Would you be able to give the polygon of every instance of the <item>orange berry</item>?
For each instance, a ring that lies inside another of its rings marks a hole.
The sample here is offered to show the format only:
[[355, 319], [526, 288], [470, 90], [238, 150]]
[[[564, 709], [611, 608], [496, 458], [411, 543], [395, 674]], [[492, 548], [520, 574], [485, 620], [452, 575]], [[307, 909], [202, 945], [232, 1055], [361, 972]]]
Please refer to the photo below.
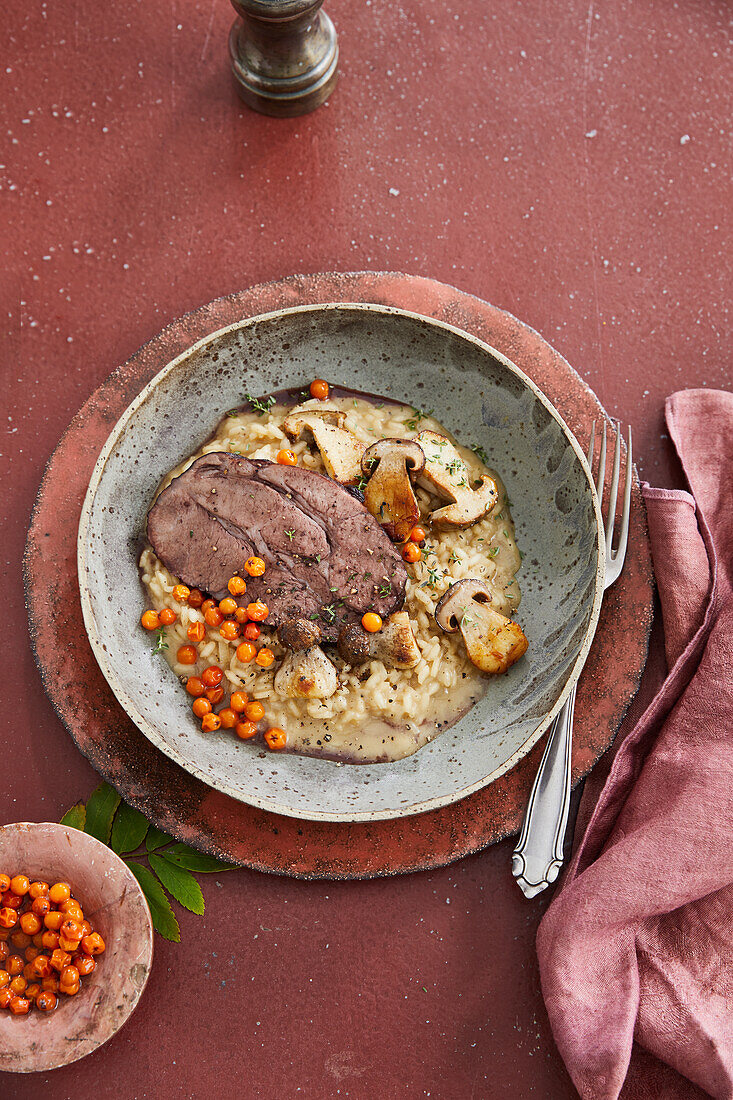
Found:
[[262, 647], [258, 652], [255, 660], [258, 665], [263, 668], [268, 668], [273, 664], [275, 657], [272, 651], [267, 647]]
[[223, 678], [223, 671], [220, 666], [210, 665], [203, 671], [201, 678], [206, 687], [215, 687], [219, 685]]
[[7, 929], [11, 929], [17, 924], [18, 918], [17, 911], [13, 908], [7, 906], [0, 909], [0, 927]]
[[370, 633], [374, 633], [380, 631], [382, 627], [382, 620], [380, 616], [373, 612], [366, 612], [361, 620], [363, 628]]
[[243, 713], [248, 701], [248, 695], [240, 691], [232, 693], [230, 700], [230, 708], [237, 713]]
[[193, 713], [200, 719], [204, 717], [212, 711], [212, 704], [207, 698], [196, 698], [192, 705]]
[[218, 607], [214, 606], [206, 609], [204, 615], [205, 620], [208, 625], [213, 628], [218, 628], [224, 620], [224, 616]]
[[59, 945], [59, 932], [48, 929], [42, 934], [42, 946], [47, 949], [52, 950], [56, 949]]
[[11, 942], [18, 948], [23, 950], [30, 946], [32, 942], [31, 937], [26, 933], [21, 930], [13, 933], [11, 936]]
[[246, 591], [247, 586], [245, 580], [241, 576], [235, 575], [228, 582], [228, 589], [232, 596], [243, 595]]
[[70, 964], [61, 971], [60, 978], [60, 986], [77, 984], [79, 980], [79, 972], [75, 966]]
[[34, 935], [40, 931], [42, 927], [42, 920], [38, 915], [32, 912], [26, 912], [21, 915], [19, 923], [23, 932], [30, 937]]
[[195, 608], [199, 608], [202, 606], [204, 598], [200, 590], [196, 588], [190, 590], [190, 592], [187, 598], [188, 605]]
[[231, 729], [236, 726], [238, 719], [237, 713], [230, 707], [228, 708], [223, 708], [218, 715], [221, 723], [221, 727], [225, 729]]
[[200, 677], [189, 677], [186, 682], [186, 690], [188, 694], [196, 698], [201, 697], [204, 693], [204, 684]]
[[13, 893], [20, 897], [22, 897], [29, 892], [31, 883], [25, 875], [16, 875], [11, 879], [10, 888]]
[[43, 917], [45, 927], [55, 932], [58, 932], [64, 920], [64, 914], [58, 911], [51, 911]]
[[239, 624], [231, 620], [226, 620], [220, 628], [221, 637], [232, 642], [238, 639], [240, 635], [240, 628]]
[[260, 637], [261, 629], [257, 623], [251, 622], [245, 626], [243, 633], [244, 638], [251, 641], [257, 640]]
[[80, 941], [73, 939], [69, 939], [60, 934], [59, 941], [59, 948], [64, 951], [70, 954], [78, 950]]
[[258, 601], [248, 604], [247, 611], [250, 620], [258, 622], [265, 620], [269, 614], [269, 610], [266, 604], [258, 600]]
[[234, 615], [236, 622], [240, 624], [244, 624], [248, 622], [248, 616], [247, 612], [246, 607], [238, 607]]
[[10, 883], [11, 881], [10, 876], [5, 873], [0, 873], [0, 894], [7, 892], [10, 888]]
[[26, 961], [29, 963], [39, 956], [41, 952], [39, 947], [34, 945], [27, 947], [24, 952]]
[[329, 384], [324, 380], [319, 378], [312, 381], [309, 387], [309, 391], [312, 397], [321, 400], [327, 399], [329, 395]]
[[53, 972], [47, 977], [42, 979], [41, 984], [42, 990], [46, 991], [57, 992], [59, 984], [57, 976]]
[[292, 466], [297, 465], [297, 458], [293, 451], [289, 449], [281, 449], [276, 456], [276, 462], [283, 465]]
[[261, 557], [255, 556], [250, 556], [245, 563], [245, 569], [248, 574], [253, 577], [259, 577], [265, 574], [266, 568], [266, 563]]
[[248, 721], [241, 721], [236, 723], [235, 731], [238, 737], [245, 740], [254, 737], [257, 733], [257, 726], [254, 722]]
[[59, 906], [60, 911], [73, 919], [81, 921], [84, 917], [81, 907], [76, 899], [72, 898], [68, 899]]
[[22, 904], [22, 898], [9, 890], [4, 895], [2, 899], [2, 903], [4, 907], [11, 908], [16, 910], [20, 908]]
[[52, 953], [50, 957], [50, 964], [56, 971], [61, 972], [65, 966], [68, 966], [71, 960], [71, 955], [57, 947]]
[[14, 1015], [19, 1015], [26, 1014], [30, 1011], [31, 1002], [26, 998], [19, 996], [13, 996], [9, 1003], [10, 1012]]
[[[40, 951], [43, 947], [43, 942], [42, 942], [44, 931], [38, 933], [32, 937], [34, 947], [38, 948]], [[2, 958], [2, 954], [0, 951], [0, 961]]]
[[241, 643], [237, 648], [236, 653], [237, 659], [242, 663], [247, 663], [253, 660], [257, 652], [256, 647], [251, 642], [247, 641]]
[[153, 610], [146, 610], [141, 617], [141, 623], [144, 628], [149, 631], [153, 631], [159, 628], [160, 623], [157, 611]]
[[224, 688], [221, 686], [206, 688], [205, 695], [208, 701], [214, 706], [221, 702], [224, 696]]
[[90, 923], [86, 918], [82, 922], [83, 935], [87, 935], [91, 933], [93, 929]]
[[273, 751], [280, 751], [286, 747], [287, 741], [287, 735], [284, 729], [273, 727], [265, 731], [264, 738], [266, 745]]
[[245, 717], [250, 721], [256, 722], [261, 720], [264, 716], [265, 711], [263, 705], [258, 701], [252, 701], [247, 703], [244, 709]]
[[205, 613], [208, 609], [216, 607], [216, 602], [212, 598], [208, 598], [202, 601], [201, 608], [202, 613], [206, 614]]
[[36, 957], [32, 963], [33, 973], [35, 978], [41, 979], [51, 976], [52, 968], [48, 956], [41, 954]]
[[7, 987], [10, 981], [10, 975], [4, 970], [0, 970], [0, 988], [4, 988]]
[[196, 663], [198, 654], [196, 648], [191, 645], [184, 645], [179, 648], [177, 652], [177, 663], [185, 665], [192, 665]]
[[213, 732], [218, 730], [222, 724], [221, 719], [218, 714], [212, 713], [207, 713], [202, 720], [202, 730], [205, 732]]
[[227, 596], [221, 600], [218, 606], [221, 613], [225, 616], [230, 616], [234, 614], [238, 605], [232, 596]]
[[95, 959], [91, 956], [83, 953], [75, 955], [72, 961], [81, 976], [86, 976], [93, 972], [96, 967]]
[[197, 621], [189, 625], [187, 629], [187, 635], [191, 642], [196, 644], [204, 640], [206, 632], [205, 625], [201, 622]]
[[80, 983], [77, 981], [76, 983], [67, 985], [60, 984], [59, 988], [60, 992], [68, 996], [72, 996], [76, 995], [79, 991], [80, 987]]
[[15, 954], [8, 957], [5, 963], [5, 971], [12, 977], [22, 974], [24, 967], [24, 962], [20, 955]]
[[28, 985], [27, 979], [24, 976], [20, 975], [12, 979], [9, 984], [9, 987], [14, 995], [20, 995], [24, 993]]
[[31, 1001], [35, 1001], [37, 997], [41, 991], [41, 987], [39, 983], [32, 983], [27, 986], [25, 992], [25, 996], [31, 1000]]
[[163, 608], [159, 613], [159, 620], [162, 626], [169, 626], [176, 622], [177, 616], [173, 610], [169, 608]]
[[50, 899], [46, 896], [41, 895], [34, 898], [31, 905], [31, 911], [35, 914], [42, 918], [50, 911], [51, 905]]
[[35, 900], [40, 897], [47, 897], [49, 892], [49, 886], [47, 883], [40, 881], [36, 881], [30, 884], [29, 893], [30, 897]]
[[425, 530], [419, 526], [415, 526], [410, 533], [409, 538], [412, 542], [417, 543], [424, 542], [427, 537]]
[[188, 600], [191, 594], [191, 590], [185, 584], [178, 584], [173, 587], [172, 594], [173, 597], [177, 602], [182, 603]]
[[422, 552], [416, 544], [412, 542], [408, 542], [403, 546], [401, 553], [403, 560], [409, 563], [414, 563], [421, 559], [422, 555]]
[[0, 1009], [8, 1008], [13, 997], [12, 991], [10, 989], [8, 985], [0, 990]]
[[70, 918], [61, 925], [60, 936], [71, 941], [80, 941], [84, 933], [84, 930], [81, 923], [75, 920]]
[[51, 1012], [56, 1007], [57, 999], [54, 992], [50, 991], [41, 991], [36, 998], [36, 1007], [43, 1012]]

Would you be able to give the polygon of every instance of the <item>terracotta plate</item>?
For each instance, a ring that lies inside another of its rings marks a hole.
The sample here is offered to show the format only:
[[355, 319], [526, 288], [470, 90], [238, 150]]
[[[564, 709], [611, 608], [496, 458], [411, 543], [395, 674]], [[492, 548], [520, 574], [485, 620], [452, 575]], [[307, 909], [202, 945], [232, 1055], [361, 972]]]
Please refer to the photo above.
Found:
[[[163, 828], [196, 846], [252, 866], [307, 876], [366, 876], [439, 865], [483, 846], [517, 829], [539, 749], [485, 789], [455, 804], [410, 819], [361, 823], [299, 822], [243, 804], [193, 778], [151, 746], [119, 708], [99, 672], [84, 637], [74, 579], [74, 525], [99, 450], [126, 406], [159, 370], [198, 339], [244, 317], [290, 305], [339, 301], [369, 301], [411, 309], [448, 322], [487, 341], [527, 372], [556, 405], [581, 440], [586, 437], [592, 420], [604, 414], [591, 393], [562, 359], [539, 336], [503, 312], [442, 285], [408, 276], [369, 275], [317, 276], [261, 287], [215, 302], [173, 324], [122, 367], [94, 394], [67, 432], [49, 466], [33, 517], [26, 558], [27, 593], [35, 648], [49, 693], [80, 747], [119, 791]], [[645, 655], [651, 614], [651, 572], [642, 505], [635, 487], [631, 558], [622, 579], [604, 603], [597, 639], [580, 683], [576, 719], [575, 777], [586, 773], [613, 737], [637, 685]], [[40, 609], [48, 597], [46, 568], [50, 560], [63, 565], [56, 605], [69, 608], [67, 618], [48, 621]]]

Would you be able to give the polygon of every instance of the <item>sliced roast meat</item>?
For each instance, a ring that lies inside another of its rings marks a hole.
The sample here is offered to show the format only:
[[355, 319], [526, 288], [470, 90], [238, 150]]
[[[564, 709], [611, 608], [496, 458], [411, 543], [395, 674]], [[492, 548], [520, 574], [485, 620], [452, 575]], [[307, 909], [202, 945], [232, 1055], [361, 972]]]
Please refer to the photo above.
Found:
[[[359, 621], [366, 610], [374, 611], [385, 618], [404, 604], [407, 574], [399, 552], [358, 498], [327, 477], [298, 467], [290, 467], [223, 452], [213, 452], [198, 459], [160, 494], [148, 513], [147, 536], [156, 554], [182, 583], [200, 588], [219, 599], [227, 593], [227, 582], [235, 573], [246, 577], [248, 592], [237, 601], [242, 605], [259, 598], [269, 607], [268, 625], [276, 627], [291, 618], [311, 618], [318, 621], [325, 642], [335, 642], [342, 625]], [[254, 554], [266, 562], [265, 576], [253, 579], [245, 574], [245, 561]]]

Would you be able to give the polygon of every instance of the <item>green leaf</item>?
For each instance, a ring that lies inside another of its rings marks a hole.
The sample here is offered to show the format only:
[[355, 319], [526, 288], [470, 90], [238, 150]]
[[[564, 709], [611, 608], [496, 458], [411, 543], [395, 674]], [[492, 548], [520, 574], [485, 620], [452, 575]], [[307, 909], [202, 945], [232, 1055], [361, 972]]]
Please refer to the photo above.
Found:
[[182, 843], [178, 843], [165, 850], [166, 859], [190, 871], [198, 873], [212, 873], [237, 869], [237, 865], [220, 861], [209, 855], [200, 852]]
[[79, 802], [68, 810], [61, 820], [61, 824], [74, 828], [80, 831], [84, 831], [86, 815], [86, 808], [84, 802]]
[[125, 861], [140, 885], [146, 898], [149, 907], [154, 928], [166, 939], [176, 943], [180, 942], [180, 930], [178, 922], [162, 887], [151, 871], [140, 864], [132, 861]]
[[149, 827], [149, 823], [143, 814], [122, 801], [113, 821], [110, 844], [111, 848], [118, 854], [122, 854], [134, 851], [142, 844]]
[[108, 845], [114, 815], [121, 800], [119, 794], [107, 783], [103, 782], [92, 794], [87, 802], [86, 811], [85, 832]]
[[154, 851], [171, 841], [171, 837], [154, 826], [150, 826], [146, 839], [146, 848], [148, 852]]
[[169, 893], [184, 907], [194, 913], [200, 915], [204, 914], [204, 898], [199, 884], [190, 872], [167, 860], [164, 855], [150, 854], [149, 859], [150, 864]]

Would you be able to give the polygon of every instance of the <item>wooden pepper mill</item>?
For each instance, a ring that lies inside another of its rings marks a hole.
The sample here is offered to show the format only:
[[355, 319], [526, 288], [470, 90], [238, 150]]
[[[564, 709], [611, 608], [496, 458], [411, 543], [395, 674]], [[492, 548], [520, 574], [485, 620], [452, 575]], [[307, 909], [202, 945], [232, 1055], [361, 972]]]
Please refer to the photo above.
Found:
[[231, 0], [239, 18], [234, 22], [229, 39], [231, 61], [239, 95], [250, 106], [261, 113], [278, 117], [296, 116], [310, 112], [326, 100], [335, 86], [337, 78], [338, 50], [336, 31], [330, 18], [321, 10], [322, 0]]

